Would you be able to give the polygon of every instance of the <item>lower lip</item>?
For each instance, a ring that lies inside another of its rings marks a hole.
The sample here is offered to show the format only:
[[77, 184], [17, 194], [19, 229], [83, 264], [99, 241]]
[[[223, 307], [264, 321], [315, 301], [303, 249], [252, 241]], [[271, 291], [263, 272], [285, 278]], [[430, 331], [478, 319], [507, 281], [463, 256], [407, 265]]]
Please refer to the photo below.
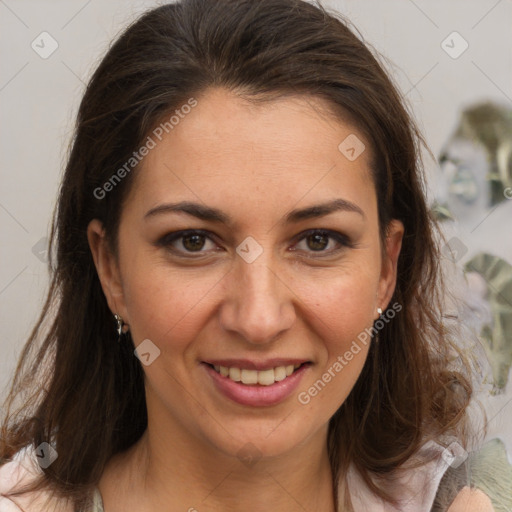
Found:
[[310, 364], [304, 364], [283, 380], [268, 386], [260, 385], [246, 385], [223, 376], [216, 372], [212, 367], [205, 363], [201, 363], [209, 374], [218, 390], [228, 398], [240, 404], [256, 407], [273, 406], [283, 401], [291, 395], [298, 386], [305, 372], [308, 371]]

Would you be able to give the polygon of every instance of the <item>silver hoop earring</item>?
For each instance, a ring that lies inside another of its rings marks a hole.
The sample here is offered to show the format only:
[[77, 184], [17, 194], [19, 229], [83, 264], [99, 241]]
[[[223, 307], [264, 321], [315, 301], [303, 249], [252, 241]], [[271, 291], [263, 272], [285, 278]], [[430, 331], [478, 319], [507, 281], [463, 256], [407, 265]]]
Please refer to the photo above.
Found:
[[118, 340], [119, 342], [123, 334], [127, 333], [129, 330], [129, 325], [125, 324], [121, 316], [117, 314], [113, 314], [116, 321], [116, 328], [118, 335]]

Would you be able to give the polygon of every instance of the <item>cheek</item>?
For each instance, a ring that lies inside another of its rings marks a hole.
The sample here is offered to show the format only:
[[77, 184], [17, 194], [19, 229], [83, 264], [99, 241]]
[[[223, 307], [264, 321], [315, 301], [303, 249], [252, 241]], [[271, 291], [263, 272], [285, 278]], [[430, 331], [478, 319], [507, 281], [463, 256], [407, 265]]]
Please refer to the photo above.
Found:
[[309, 322], [315, 332], [318, 345], [316, 353], [319, 357], [318, 364], [312, 376], [299, 391], [297, 398], [300, 404], [305, 405], [309, 415], [318, 422], [327, 422], [346, 399], [361, 374], [371, 342], [371, 328], [373, 324], [373, 308], [377, 279], [371, 273], [345, 276], [317, 281], [317, 286], [304, 285], [304, 296], [309, 298]]
[[317, 323], [323, 334], [322, 338], [328, 346], [342, 348], [348, 339], [355, 338], [363, 330], [373, 324], [375, 302], [378, 286], [378, 272], [361, 269], [337, 269], [322, 274], [302, 276], [300, 281], [296, 281], [301, 295], [314, 317], [318, 319]]
[[[126, 306], [130, 316], [134, 341], [149, 338], [162, 348], [167, 345], [166, 349], [180, 349], [180, 340], [186, 340], [191, 338], [200, 326], [199, 317], [203, 318], [205, 314], [205, 307], [208, 303], [210, 295], [214, 290], [222, 275], [218, 272], [204, 272], [200, 274], [190, 269], [171, 268], [168, 264], [145, 264], [141, 261], [125, 269], [125, 275], [130, 277], [125, 280], [124, 293]], [[173, 344], [168, 344], [171, 339]]]
[[311, 275], [303, 278], [300, 284], [302, 296], [309, 311], [308, 319], [317, 340], [317, 353], [320, 357], [318, 367], [310, 387], [301, 391], [306, 391], [305, 399], [318, 397], [315, 407], [325, 407], [327, 414], [333, 414], [346, 398], [357, 380], [364, 365], [371, 341], [371, 328], [373, 324], [375, 298], [378, 282], [377, 272], [357, 270], [353, 267], [342, 272], [338, 271], [329, 275], [325, 274], [322, 278], [311, 279]]

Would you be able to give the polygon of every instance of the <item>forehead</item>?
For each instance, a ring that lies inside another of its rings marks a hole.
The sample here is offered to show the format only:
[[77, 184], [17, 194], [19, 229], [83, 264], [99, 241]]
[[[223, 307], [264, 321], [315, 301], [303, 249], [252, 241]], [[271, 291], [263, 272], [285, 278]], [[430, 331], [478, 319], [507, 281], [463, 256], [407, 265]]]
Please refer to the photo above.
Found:
[[[370, 169], [370, 147], [358, 130], [333, 115], [325, 101], [314, 97], [296, 96], [255, 103], [224, 89], [213, 89], [196, 98], [198, 104], [187, 113], [173, 119], [172, 129], [168, 126], [159, 139], [152, 134], [155, 144], [137, 171], [131, 195], [135, 194], [149, 207], [168, 199], [169, 193], [182, 197], [233, 204], [268, 199], [279, 201], [322, 198], [330, 194], [334, 196], [342, 193], [348, 200], [374, 193]], [[354, 151], [362, 153], [353, 160]]]

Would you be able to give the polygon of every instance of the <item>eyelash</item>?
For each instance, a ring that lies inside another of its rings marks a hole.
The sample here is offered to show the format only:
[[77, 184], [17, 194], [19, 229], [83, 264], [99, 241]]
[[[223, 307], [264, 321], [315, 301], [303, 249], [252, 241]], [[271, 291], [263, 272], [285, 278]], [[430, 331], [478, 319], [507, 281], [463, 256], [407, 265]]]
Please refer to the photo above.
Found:
[[[295, 237], [294, 245], [296, 245], [310, 236], [315, 234], [324, 235], [338, 243], [340, 247], [328, 251], [322, 250], [316, 251], [312, 250], [306, 251], [317, 255], [313, 257], [322, 257], [326, 255], [332, 255], [337, 253], [346, 248], [352, 248], [355, 246], [348, 237], [338, 232], [330, 230], [317, 228], [308, 230], [301, 233]], [[198, 235], [203, 236], [215, 243], [214, 238], [210, 232], [199, 229], [189, 229], [168, 233], [157, 242], [157, 245], [168, 249], [174, 253], [187, 258], [201, 257], [193, 254], [202, 255], [207, 251], [195, 251], [179, 250], [172, 247], [172, 243], [184, 238], [188, 235]], [[295, 251], [298, 249], [291, 249]]]

